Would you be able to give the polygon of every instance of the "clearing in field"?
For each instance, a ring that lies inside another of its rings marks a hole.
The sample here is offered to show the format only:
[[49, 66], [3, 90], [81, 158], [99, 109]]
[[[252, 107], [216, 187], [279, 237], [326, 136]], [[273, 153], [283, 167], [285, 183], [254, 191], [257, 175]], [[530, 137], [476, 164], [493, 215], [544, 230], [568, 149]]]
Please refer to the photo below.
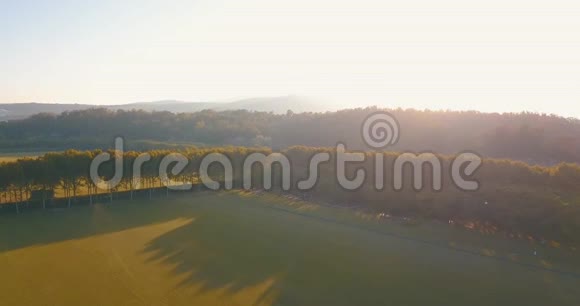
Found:
[[[178, 195], [163, 199], [117, 202], [113, 204], [71, 208], [63, 212], [38, 212], [0, 216], [0, 305], [317, 305], [580, 305], [580, 274], [567, 272], [577, 255], [552, 254], [533, 257], [529, 245], [480, 237], [474, 233], [458, 233], [428, 225], [405, 226], [394, 222], [385, 225], [365, 215], [270, 195], [227, 192], [215, 193], [203, 192], [195, 195]], [[550, 258], [564, 262], [549, 262]]]

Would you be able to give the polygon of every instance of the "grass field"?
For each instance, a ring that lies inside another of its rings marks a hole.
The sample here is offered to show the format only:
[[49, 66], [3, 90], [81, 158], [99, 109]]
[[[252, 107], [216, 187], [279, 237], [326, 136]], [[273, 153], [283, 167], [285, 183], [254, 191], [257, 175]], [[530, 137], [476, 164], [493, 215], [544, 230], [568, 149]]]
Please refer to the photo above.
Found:
[[149, 201], [128, 201], [90, 207], [76, 207], [64, 211], [40, 212], [0, 216], [0, 305], [292, 305], [580, 305], [580, 274], [565, 274], [574, 268], [578, 253], [572, 251], [540, 249], [541, 259], [530, 254], [530, 246], [522, 242], [512, 242], [430, 225], [405, 226], [397, 223], [385, 224], [374, 222], [369, 216], [287, 199], [279, 196], [229, 192], [213, 193], [206, 192], [195, 195], [180, 195]]

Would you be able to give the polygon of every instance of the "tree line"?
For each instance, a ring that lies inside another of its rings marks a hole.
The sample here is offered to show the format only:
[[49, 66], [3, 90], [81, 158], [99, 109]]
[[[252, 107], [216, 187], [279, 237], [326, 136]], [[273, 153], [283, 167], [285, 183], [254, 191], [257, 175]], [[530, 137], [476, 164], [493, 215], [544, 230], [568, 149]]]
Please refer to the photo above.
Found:
[[[344, 142], [350, 149], [367, 150], [360, 135], [361, 124], [367, 116], [380, 109], [374, 108], [362, 108], [334, 112], [318, 113], [288, 113], [284, 115], [263, 112], [235, 111], [218, 112], [209, 110], [189, 113], [158, 112], [93, 109], [65, 112], [59, 115], [43, 113], [24, 119], [0, 123], [0, 144], [4, 150], [22, 150], [107, 149], [112, 147], [114, 136], [123, 136], [130, 147], [135, 150], [148, 150], [156, 148], [184, 148], [192, 145], [203, 146], [267, 146], [278, 150], [298, 145], [311, 146], [333, 146], [338, 142]], [[401, 136], [399, 142], [388, 150], [420, 152], [426, 151], [450, 154], [466, 151], [474, 151], [486, 157], [520, 160], [531, 164], [554, 165], [560, 162], [580, 162], [580, 120], [552, 115], [529, 113], [508, 114], [484, 113], [472, 111], [424, 111], [409, 109], [384, 109], [392, 114], [400, 124]]]
[[[443, 171], [443, 188], [440, 192], [429, 188], [432, 170], [426, 167], [424, 177], [426, 189], [415, 190], [411, 180], [413, 167], [404, 167], [404, 189], [396, 190], [392, 187], [393, 173], [385, 170], [385, 187], [379, 191], [370, 177], [374, 172], [376, 154], [383, 156], [385, 169], [390, 169], [399, 154], [392, 152], [366, 152], [365, 162], [348, 163], [346, 169], [347, 177], [353, 177], [358, 169], [367, 170], [367, 179], [357, 190], [345, 190], [336, 182], [336, 153], [330, 148], [296, 146], [281, 151], [290, 159], [292, 178], [290, 192], [302, 197], [394, 216], [408, 216], [430, 220], [472, 223], [507, 232], [524, 234], [542, 238], [576, 243], [580, 241], [580, 168], [577, 164], [563, 163], [553, 166], [531, 166], [525, 163], [498, 159], [486, 159], [476, 173], [471, 178], [481, 183], [477, 191], [463, 191], [454, 184], [448, 171]], [[50, 205], [48, 200], [54, 195], [65, 199], [68, 206], [75, 205], [75, 197], [88, 197], [93, 204], [93, 197], [101, 193], [127, 192], [133, 199], [133, 193], [139, 190], [150, 190], [164, 187], [166, 178], [160, 177], [159, 166], [164, 157], [172, 153], [181, 153], [190, 161], [183, 170], [176, 174], [169, 173], [169, 179], [184, 183], [200, 184], [200, 163], [205, 156], [211, 153], [220, 153], [226, 155], [232, 163], [234, 170], [234, 187], [242, 187], [242, 169], [246, 157], [252, 153], [271, 154], [271, 148], [218, 147], [212, 148], [189, 148], [181, 150], [157, 150], [145, 152], [126, 152], [122, 153], [123, 173], [120, 184], [111, 190], [99, 190], [90, 177], [90, 163], [102, 150], [84, 151], [69, 150], [61, 153], [48, 153], [38, 159], [26, 158], [0, 164], [0, 203], [11, 203], [18, 211], [21, 205], [29, 201], [36, 201], [46, 208]], [[295, 187], [298, 181], [306, 179], [310, 173], [309, 162], [313, 154], [327, 152], [331, 157], [330, 161], [319, 165], [319, 180], [311, 190], [300, 190]], [[142, 153], [150, 153], [151, 159], [143, 164], [140, 182], [133, 180], [133, 162]], [[254, 189], [263, 187], [263, 167], [256, 163], [252, 176]], [[98, 174], [104, 179], [112, 178], [115, 172], [114, 163], [110, 161], [102, 165]], [[209, 167], [209, 176], [222, 183], [225, 175], [224, 168], [217, 164]], [[273, 164], [273, 189], [280, 190], [282, 185], [281, 166]], [[454, 156], [437, 155], [445, 169], [449, 169]], [[121, 153], [117, 151], [108, 151], [112, 155]]]

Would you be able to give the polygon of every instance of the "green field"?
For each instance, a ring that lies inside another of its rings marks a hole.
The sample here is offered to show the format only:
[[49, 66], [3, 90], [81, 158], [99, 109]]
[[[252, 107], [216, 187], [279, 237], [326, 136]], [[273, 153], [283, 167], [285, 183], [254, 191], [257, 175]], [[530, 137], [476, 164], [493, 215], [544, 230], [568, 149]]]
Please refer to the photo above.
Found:
[[[431, 224], [405, 225], [397, 221], [379, 223], [371, 216], [335, 208], [323, 207], [278, 196], [234, 192], [206, 193], [191, 195], [175, 195], [150, 201], [140, 200], [73, 208], [64, 211], [28, 212], [20, 215], [8, 214], [0, 216], [0, 305], [294, 305], [543, 305], [580, 305], [580, 274], [565, 274], [574, 270], [578, 256], [576, 251], [544, 248], [526, 243], [461, 231]], [[541, 255], [530, 254], [537, 247]]]

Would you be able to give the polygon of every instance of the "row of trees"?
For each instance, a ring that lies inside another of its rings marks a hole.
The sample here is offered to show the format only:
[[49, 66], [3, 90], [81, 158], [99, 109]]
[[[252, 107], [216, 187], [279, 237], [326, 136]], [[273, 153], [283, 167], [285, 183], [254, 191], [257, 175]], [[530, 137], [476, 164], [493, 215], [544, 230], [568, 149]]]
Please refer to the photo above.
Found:
[[[361, 124], [368, 115], [379, 110], [375, 108], [366, 108], [323, 113], [307, 113], [279, 115], [271, 113], [240, 111], [203, 111], [190, 113], [150, 112], [139, 110], [132, 111], [97, 109], [66, 112], [59, 115], [49, 114], [38, 114], [26, 119], [0, 123], [0, 145], [5, 149], [81, 149], [110, 148], [114, 136], [123, 136], [135, 150], [158, 148], [163, 144], [185, 144], [267, 146], [280, 149], [296, 145], [315, 146], [333, 146], [339, 141], [345, 143], [352, 149], [366, 149], [360, 134]], [[492, 158], [507, 158], [551, 166], [560, 162], [580, 162], [580, 120], [532, 113], [508, 114], [491, 114], [475, 112], [435, 111], [421, 111], [409, 109], [385, 109], [395, 116], [400, 124], [401, 135], [400, 140], [391, 150], [420, 152], [427, 151], [449, 154], [470, 150]]]
[[[346, 171], [347, 177], [352, 178], [358, 169], [365, 169], [367, 178], [357, 190], [346, 190], [338, 184], [335, 152], [329, 148], [293, 147], [282, 152], [290, 160], [292, 179], [290, 192], [336, 204], [347, 205], [371, 211], [429, 219], [471, 221], [490, 224], [506, 231], [524, 233], [552, 239], [580, 242], [580, 167], [575, 164], [560, 164], [552, 167], [530, 166], [524, 163], [505, 160], [486, 160], [472, 178], [480, 182], [480, 188], [475, 191], [463, 191], [454, 184], [449, 171], [453, 156], [438, 156], [442, 163], [443, 173], [443, 189], [437, 192], [431, 188], [433, 170], [425, 166], [423, 190], [415, 190], [411, 179], [414, 168], [408, 166], [404, 168], [404, 189], [395, 191], [392, 184], [394, 174], [392, 165], [399, 154], [388, 152], [367, 152], [365, 161], [347, 164]], [[242, 187], [243, 162], [250, 153], [270, 154], [272, 150], [265, 148], [223, 147], [222, 148], [188, 149], [177, 151], [161, 150], [145, 152], [152, 157], [142, 165], [140, 182], [133, 179], [134, 162], [142, 152], [123, 152], [123, 174], [119, 185], [110, 190], [99, 190], [91, 178], [89, 169], [91, 162], [101, 151], [79, 151], [71, 150], [61, 153], [49, 153], [37, 159], [24, 158], [17, 161], [0, 164], [0, 202], [5, 203], [15, 203], [16, 208], [25, 201], [40, 201], [45, 208], [52, 194], [66, 199], [69, 206], [74, 204], [73, 199], [80, 195], [88, 197], [92, 203], [95, 194], [127, 191], [133, 198], [133, 191], [141, 189], [150, 190], [165, 186], [168, 179], [183, 183], [198, 183], [200, 179], [200, 165], [203, 158], [212, 152], [226, 155], [231, 161], [234, 171], [234, 187]], [[313, 154], [324, 152], [330, 153], [331, 161], [318, 165], [319, 179], [311, 190], [297, 190], [297, 183], [307, 178], [310, 172], [309, 162]], [[170, 165], [169, 178], [160, 177], [159, 167], [164, 157], [172, 153], [182, 153], [189, 161], [186, 167], [178, 173], [172, 173]], [[385, 187], [376, 189], [374, 174], [376, 153], [384, 158]], [[252, 172], [253, 188], [263, 187], [263, 167], [256, 163]], [[112, 160], [102, 165], [98, 174], [104, 179], [111, 179], [116, 171]], [[209, 176], [218, 181], [224, 181], [224, 168], [217, 163], [209, 167]], [[282, 168], [275, 164], [273, 168], [273, 188], [280, 189], [282, 185]], [[110, 151], [112, 155], [121, 153]]]

